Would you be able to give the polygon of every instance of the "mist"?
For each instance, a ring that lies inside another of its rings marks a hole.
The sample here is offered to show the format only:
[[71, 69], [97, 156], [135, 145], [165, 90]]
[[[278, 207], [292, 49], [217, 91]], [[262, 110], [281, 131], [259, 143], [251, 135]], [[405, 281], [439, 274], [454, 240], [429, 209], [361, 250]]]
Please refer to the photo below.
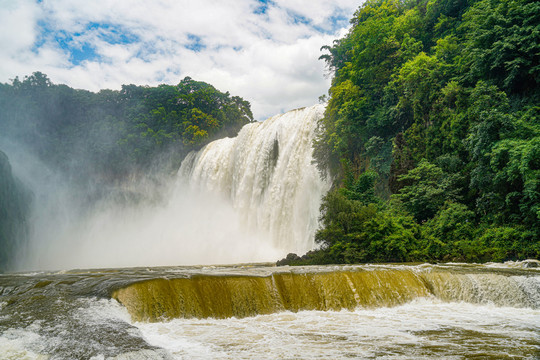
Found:
[[185, 78], [178, 86], [161, 85], [155, 88], [127, 85], [120, 91], [104, 90], [97, 94], [52, 84], [43, 73], [35, 73], [21, 82], [15, 79], [12, 85], [0, 84], [0, 105], [6, 105], [0, 113], [0, 147], [8, 156], [15, 176], [33, 193], [27, 238], [10, 257], [10, 266], [15, 270], [64, 270], [78, 268], [99, 268], [178, 265], [202, 265], [276, 261], [291, 252], [304, 253], [314, 248], [314, 235], [317, 228], [320, 203], [330, 184], [322, 180], [312, 158], [312, 146], [318, 122], [324, 112], [323, 104], [275, 116], [263, 122], [254, 122], [248, 102], [217, 90], [208, 84]]
[[273, 246], [264, 232], [245, 229], [240, 216], [227, 199], [219, 195], [193, 190], [176, 175], [162, 174], [158, 180], [154, 175], [122, 182], [113, 188], [101, 189], [100, 199], [93, 201], [87, 200], [96, 196], [96, 189], [92, 186], [84, 188], [46, 166], [18, 144], [11, 144], [1, 140], [0, 145], [11, 160], [14, 174], [35, 194], [30, 218], [31, 228], [28, 242], [15, 257], [14, 270], [61, 270], [84, 268], [220, 264], [274, 261], [284, 254]]
[[[239, 221], [222, 198], [192, 192], [182, 185], [176, 174], [183, 158], [191, 151], [199, 149], [213, 139], [224, 136], [235, 136], [241, 127], [253, 120], [249, 102], [216, 89], [212, 85], [186, 77], [177, 85], [161, 85], [156, 87], [124, 85], [120, 91], [105, 90], [95, 93], [54, 84], [40, 71], [22, 79], [16, 78], [9, 84], [0, 84], [0, 149], [6, 153], [14, 175], [34, 194], [31, 209], [27, 215], [28, 236], [8, 242], [18, 244], [16, 251], [8, 250], [9, 267], [15, 270], [131, 266], [174, 265], [270, 259], [272, 248], [260, 256], [260, 246], [235, 246], [235, 240], [249, 236], [239, 229]], [[8, 205], [0, 198], [0, 210]], [[256, 242], [259, 235], [248, 234]], [[227, 239], [227, 247], [222, 246]]]
[[244, 126], [237, 137], [220, 139], [187, 156], [179, 170], [172, 173], [156, 172], [126, 178], [96, 192], [97, 184], [85, 187], [48, 168], [40, 161], [24, 152], [21, 147], [7, 146], [8, 153], [14, 160], [14, 171], [36, 195], [31, 219], [32, 227], [28, 246], [19, 255], [17, 263], [18, 269], [56, 269], [181, 265], [203, 265], [257, 262], [273, 262], [291, 252], [306, 252], [314, 247], [314, 234], [318, 227], [318, 214], [321, 198], [331, 185], [322, 179], [312, 160], [312, 144], [318, 120], [324, 112], [324, 106], [318, 105], [273, 117], [262, 123], [254, 123]]

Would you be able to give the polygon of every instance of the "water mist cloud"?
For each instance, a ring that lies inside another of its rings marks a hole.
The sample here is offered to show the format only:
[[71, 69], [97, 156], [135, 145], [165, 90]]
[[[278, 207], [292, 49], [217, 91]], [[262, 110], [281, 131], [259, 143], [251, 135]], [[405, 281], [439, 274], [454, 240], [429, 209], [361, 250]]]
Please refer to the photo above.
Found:
[[13, 166], [13, 173], [32, 191], [33, 196], [28, 243], [19, 247], [17, 254], [13, 254], [12, 270], [64, 270], [85, 268], [217, 264], [274, 261], [284, 254], [271, 245], [267, 235], [260, 231], [250, 232], [243, 226], [241, 218], [225, 198], [201, 192], [195, 192], [175, 176], [169, 177], [162, 174], [157, 179], [150, 174], [136, 180], [126, 180], [114, 188], [97, 189], [71, 181], [66, 175], [51, 169], [29, 152], [24, 146], [0, 138], [0, 147], [8, 156]]
[[322, 179], [312, 160], [312, 144], [317, 123], [325, 111], [323, 104], [308, 108], [295, 110], [260, 123], [252, 123], [244, 126], [237, 137], [220, 139], [209, 144], [198, 152], [189, 153], [175, 177], [160, 173], [124, 179], [113, 186], [99, 188], [100, 184], [73, 182], [68, 175], [52, 171], [20, 146], [0, 144], [13, 160], [15, 172], [35, 194], [32, 218], [32, 230], [28, 246], [21, 251], [17, 266], [17, 270], [56, 270], [60, 269], [176, 265], [199, 265], [256, 262], [273, 262], [291, 252], [303, 253], [314, 247], [313, 236], [318, 226], [318, 211], [322, 197], [331, 185]]
[[195, 194], [178, 187], [167, 203], [142, 203], [131, 205], [122, 205], [108, 199], [90, 211], [73, 216], [63, 223], [56, 218], [66, 214], [58, 214], [44, 218], [51, 226], [41, 226], [37, 235], [30, 244], [29, 255], [19, 266], [24, 269], [62, 269], [149, 266], [214, 264], [235, 263], [254, 261], [273, 261], [281, 254], [261, 238], [243, 231], [239, 218], [229, 204], [223, 200], [202, 194]]

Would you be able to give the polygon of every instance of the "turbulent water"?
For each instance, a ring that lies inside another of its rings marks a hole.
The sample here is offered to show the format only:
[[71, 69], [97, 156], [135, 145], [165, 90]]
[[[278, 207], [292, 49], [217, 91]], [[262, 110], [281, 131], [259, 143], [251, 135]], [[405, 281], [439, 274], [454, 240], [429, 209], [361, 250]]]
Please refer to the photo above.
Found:
[[[158, 267], [138, 268], [129, 266], [146, 265], [229, 263], [252, 261], [274, 261], [288, 252], [302, 253], [312, 248], [320, 201], [330, 185], [322, 180], [311, 160], [311, 146], [317, 122], [325, 109], [322, 105], [290, 112], [244, 127], [236, 138], [219, 140], [188, 156], [181, 166], [176, 183], [162, 194], [164, 201], [118, 205], [105, 201], [94, 209], [78, 212], [70, 205], [70, 193], [58, 197], [54, 186], [36, 192], [36, 203], [45, 203], [33, 223], [36, 232], [23, 268], [60, 268], [125, 267], [112, 269], [0, 274], [0, 359], [326, 359], [349, 358], [374, 359], [540, 359], [540, 268], [525, 268], [528, 262], [484, 265], [389, 265], [286, 267], [255, 265]], [[40, 183], [44, 177], [27, 176]], [[56, 194], [57, 202], [47, 200]]]
[[325, 359], [334, 358], [391, 359], [534, 359], [540, 357], [540, 268], [523, 268], [524, 263], [483, 265], [377, 265], [301, 267], [297, 268], [244, 265], [221, 267], [176, 267], [87, 270], [47, 273], [0, 274], [0, 359]]
[[317, 105], [312, 107], [295, 110], [270, 118], [263, 122], [246, 125], [236, 138], [226, 138], [211, 143], [198, 152], [189, 154], [182, 164], [179, 172], [183, 180], [189, 183], [192, 189], [213, 193], [230, 201], [236, 212], [240, 215], [242, 224], [258, 236], [267, 235], [272, 245], [287, 252], [304, 253], [313, 248], [313, 238], [318, 225], [319, 208], [322, 196], [328, 191], [330, 184], [322, 180], [316, 167], [312, 162], [312, 146], [318, 121], [324, 113], [324, 105]]

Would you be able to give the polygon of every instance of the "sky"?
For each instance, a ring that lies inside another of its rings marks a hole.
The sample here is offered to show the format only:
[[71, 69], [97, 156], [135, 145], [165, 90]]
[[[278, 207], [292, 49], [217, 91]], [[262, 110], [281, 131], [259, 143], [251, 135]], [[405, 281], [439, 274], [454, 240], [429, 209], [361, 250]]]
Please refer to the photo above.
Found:
[[260, 120], [293, 109], [317, 103], [319, 96], [326, 94], [330, 85], [330, 80], [324, 61], [318, 60], [321, 46], [327, 45], [346, 34], [350, 19], [363, 0], [84, 0], [0, 0], [0, 82], [7, 83], [18, 75], [21, 79], [37, 70], [47, 74], [53, 83], [94, 91], [102, 89], [120, 89], [122, 84], [150, 85], [177, 84], [186, 76], [212, 84], [221, 91], [242, 97], [251, 103], [255, 119]]

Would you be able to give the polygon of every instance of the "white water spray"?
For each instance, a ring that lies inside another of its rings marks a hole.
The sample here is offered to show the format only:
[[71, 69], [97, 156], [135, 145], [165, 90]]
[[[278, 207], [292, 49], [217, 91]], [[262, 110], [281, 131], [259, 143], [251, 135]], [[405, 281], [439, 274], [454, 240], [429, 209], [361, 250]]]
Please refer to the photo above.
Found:
[[267, 234], [273, 246], [285, 252], [304, 253], [314, 247], [314, 234], [318, 226], [319, 209], [322, 197], [330, 188], [329, 182], [322, 180], [316, 167], [312, 162], [312, 146], [318, 121], [324, 114], [324, 105], [317, 105], [292, 111], [275, 116], [263, 122], [249, 124], [244, 127], [236, 138], [227, 138], [212, 142], [198, 152], [189, 153], [179, 171], [181, 182], [188, 182], [192, 189], [224, 197], [230, 201], [249, 231], [256, 236]]
[[163, 179], [163, 183], [125, 183], [119, 192], [147, 200], [128, 202], [119, 201], [115, 196], [106, 197], [89, 208], [80, 200], [85, 198], [71, 189], [68, 184], [43, 175], [47, 172], [27, 161], [14, 161], [27, 166], [18, 173], [25, 175], [22, 170], [33, 170], [22, 178], [40, 180], [28, 183], [36, 195], [32, 234], [28, 248], [18, 262], [18, 270], [29, 270], [174, 265], [216, 264], [277, 261], [289, 252], [303, 253], [314, 247], [313, 237], [317, 227], [321, 197], [329, 188], [329, 184], [322, 181], [312, 159], [312, 144], [318, 119], [323, 115], [324, 106], [319, 105], [272, 117], [264, 122], [247, 124], [236, 138], [227, 138], [212, 142], [198, 152], [190, 154], [184, 161], [174, 182]]

